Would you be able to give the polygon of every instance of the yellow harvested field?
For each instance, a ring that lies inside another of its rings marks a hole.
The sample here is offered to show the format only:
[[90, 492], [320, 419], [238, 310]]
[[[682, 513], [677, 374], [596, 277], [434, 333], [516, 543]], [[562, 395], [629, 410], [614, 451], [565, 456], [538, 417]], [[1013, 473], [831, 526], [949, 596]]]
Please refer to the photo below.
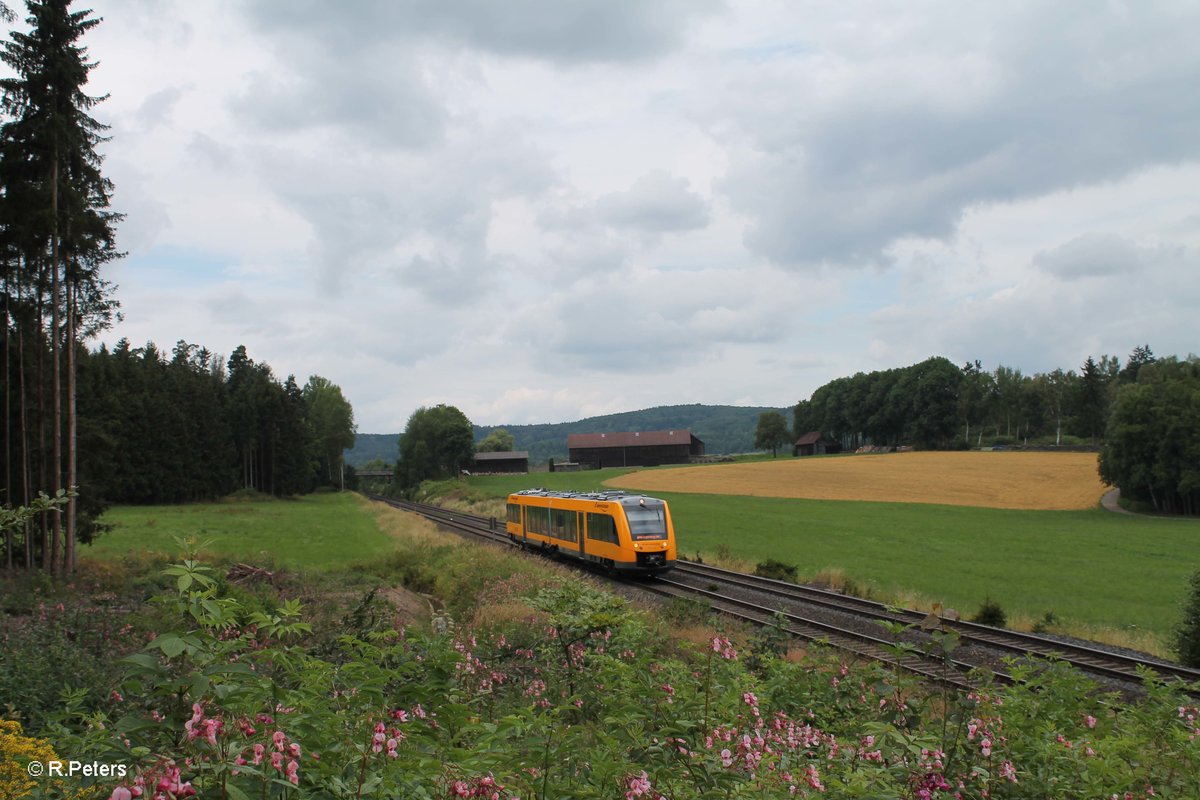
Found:
[[1090, 453], [1001, 452], [916, 452], [820, 458], [790, 458], [758, 462], [644, 470], [607, 481], [611, 487], [653, 492], [680, 492], [790, 498], [925, 503], [1013, 509], [1066, 510], [1094, 508], [1107, 488], [1099, 480], [1097, 455]]

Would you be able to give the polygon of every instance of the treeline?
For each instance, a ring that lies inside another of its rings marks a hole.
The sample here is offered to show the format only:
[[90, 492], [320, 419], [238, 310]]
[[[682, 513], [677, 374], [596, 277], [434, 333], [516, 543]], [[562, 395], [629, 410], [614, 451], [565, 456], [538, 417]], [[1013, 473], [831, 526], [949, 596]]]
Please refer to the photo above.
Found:
[[135, 349], [124, 339], [112, 350], [102, 347], [81, 361], [81, 450], [88, 454], [83, 475], [101, 497], [119, 503], [175, 503], [218, 497], [243, 488], [275, 495], [305, 494], [321, 484], [340, 484], [341, 450], [354, 444], [353, 410], [338, 386], [319, 376], [312, 376], [302, 388], [291, 374], [281, 383], [266, 363], [256, 363], [240, 345], [225, 363], [204, 348], [181, 341], [168, 356], [151, 344]]
[[1100, 444], [1119, 388], [1135, 383], [1141, 368], [1156, 361], [1148, 345], [1135, 348], [1123, 367], [1116, 356], [1088, 357], [1080, 371], [1057, 369], [1049, 373], [1023, 374], [1020, 369], [1001, 365], [989, 372], [976, 360], [960, 367], [939, 356], [911, 366], [835, 379], [816, 390], [810, 399], [796, 404], [793, 413], [795, 434], [818, 431], [839, 441], [844, 449], [852, 450], [864, 445], [911, 445], [923, 448], [946, 449], [999, 444]]
[[[94, 519], [107, 503], [176, 503], [220, 497], [243, 488], [279, 496], [307, 493], [322, 485], [341, 485], [342, 449], [354, 445], [354, 412], [338, 386], [317, 375], [301, 387], [292, 375], [280, 383], [268, 364], [253, 361], [242, 345], [225, 362], [204, 348], [181, 341], [167, 354], [151, 343], [136, 349], [122, 339], [115, 348], [78, 352], [78, 491], [81, 510], [78, 535], [85, 540], [94, 532]], [[20, 564], [39, 562], [39, 536], [17, 536], [9, 544], [7, 557]], [[19, 464], [7, 463], [6, 476], [20, 475]], [[7, 484], [7, 491], [14, 494], [19, 487]]]

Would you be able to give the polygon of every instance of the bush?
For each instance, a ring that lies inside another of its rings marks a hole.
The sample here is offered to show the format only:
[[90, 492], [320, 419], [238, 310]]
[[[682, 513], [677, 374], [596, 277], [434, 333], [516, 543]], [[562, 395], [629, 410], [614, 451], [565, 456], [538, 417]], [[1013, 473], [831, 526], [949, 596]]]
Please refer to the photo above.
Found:
[[995, 627], [1004, 627], [1007, 622], [1007, 618], [1006, 614], [998, 602], [992, 600], [989, 596], [983, 603], [972, 620], [974, 622]]
[[1190, 596], [1184, 607], [1183, 619], [1176, 631], [1175, 647], [1181, 664], [1191, 667], [1200, 667], [1200, 571], [1196, 571], [1192, 576], [1190, 580], [1191, 589]]
[[1032, 633], [1045, 633], [1049, 632], [1054, 628], [1058, 626], [1060, 621], [1055, 613], [1052, 610], [1045, 613], [1041, 620], [1035, 623], [1032, 628]]
[[795, 583], [798, 579], [798, 566], [772, 559], [768, 559], [757, 564], [754, 572], [755, 576]]

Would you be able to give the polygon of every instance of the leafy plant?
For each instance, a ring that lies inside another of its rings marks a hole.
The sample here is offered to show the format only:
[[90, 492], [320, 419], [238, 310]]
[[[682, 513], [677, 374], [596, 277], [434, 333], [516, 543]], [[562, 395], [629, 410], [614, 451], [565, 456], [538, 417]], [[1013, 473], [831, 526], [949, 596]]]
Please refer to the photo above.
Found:
[[1186, 666], [1195, 667], [1200, 667], [1200, 571], [1196, 571], [1190, 578], [1190, 594], [1184, 606], [1182, 619], [1176, 631], [1175, 646], [1180, 662]]

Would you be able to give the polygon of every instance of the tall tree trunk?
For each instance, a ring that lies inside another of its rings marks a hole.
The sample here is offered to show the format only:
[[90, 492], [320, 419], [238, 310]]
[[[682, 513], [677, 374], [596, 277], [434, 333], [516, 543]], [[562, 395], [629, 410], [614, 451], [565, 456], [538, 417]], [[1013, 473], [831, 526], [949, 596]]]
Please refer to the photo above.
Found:
[[[52, 215], [51, 254], [51, 355], [53, 373], [52, 381], [53, 429], [52, 457], [54, 471], [51, 486], [55, 497], [62, 488], [63, 465], [62, 460], [62, 409], [60, 311], [60, 263], [58, 220], [58, 194], [59, 166], [56, 152], [51, 162], [51, 211]], [[61, 514], [51, 514], [51, 539], [50, 570], [55, 576], [61, 572], [61, 545], [62, 523]]]
[[[19, 423], [18, 430], [20, 439], [21, 459], [21, 504], [28, 505], [31, 500], [31, 472], [32, 464], [29, 450], [26, 372], [26, 364], [24, 344], [28, 334], [27, 330], [17, 329], [18, 362], [18, 405]], [[33, 569], [33, 559], [30, 526], [27, 521], [23, 527], [23, 551], [24, 565], [28, 571]], [[17, 291], [20, 298], [22, 288], [21, 273], [17, 273]]]
[[[37, 319], [35, 388], [36, 392], [37, 426], [36, 451], [38, 460], [36, 484], [41, 489], [49, 485], [49, 467], [47, 461], [46, 401], [45, 394], [45, 346], [46, 338], [44, 326], [45, 317], [44, 300], [42, 289], [45, 285], [45, 263], [43, 254], [39, 254], [39, 269], [40, 277], [37, 283], [36, 293]], [[42, 569], [47, 572], [51, 570], [50, 551], [50, 534], [46, 515], [41, 515], [38, 521], [41, 565]]]
[[[4, 456], [5, 463], [4, 501], [17, 506], [13, 501], [12, 458], [11, 392], [12, 388], [11, 373], [11, 348], [9, 332], [10, 328], [11, 292], [7, 259], [5, 263], [3, 289], [5, 298], [3, 343], [5, 360], [4, 367]], [[13, 567], [13, 539], [16, 530], [4, 530], [5, 569], [11, 571]]]
[[77, 451], [76, 447], [77, 433], [76, 397], [75, 294], [72, 282], [69, 278], [66, 285], [67, 301], [67, 415], [68, 434], [67, 439], [67, 487], [72, 493], [67, 505], [66, 516], [65, 551], [65, 570], [72, 573], [75, 568], [76, 550], [75, 546], [77, 510], [77, 500], [74, 494], [77, 482]]

